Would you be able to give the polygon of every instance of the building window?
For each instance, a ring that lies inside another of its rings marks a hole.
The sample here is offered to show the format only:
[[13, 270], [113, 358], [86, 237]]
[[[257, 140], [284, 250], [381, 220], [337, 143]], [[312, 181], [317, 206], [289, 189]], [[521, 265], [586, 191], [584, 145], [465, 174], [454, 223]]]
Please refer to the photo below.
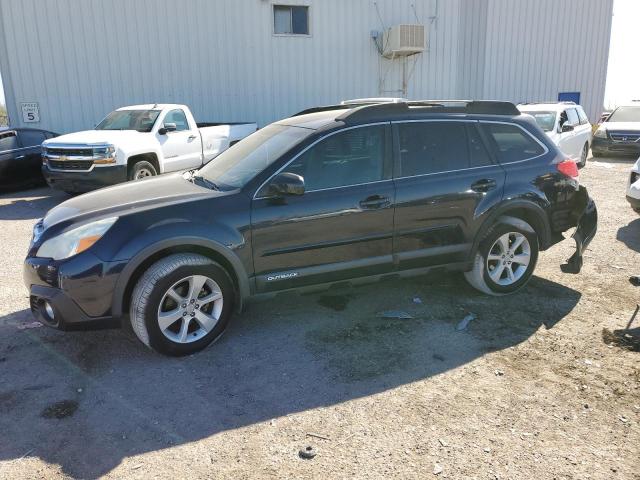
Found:
[[309, 23], [308, 19], [309, 11], [309, 7], [305, 6], [296, 6], [274, 5], [274, 34], [297, 35], [309, 35]]

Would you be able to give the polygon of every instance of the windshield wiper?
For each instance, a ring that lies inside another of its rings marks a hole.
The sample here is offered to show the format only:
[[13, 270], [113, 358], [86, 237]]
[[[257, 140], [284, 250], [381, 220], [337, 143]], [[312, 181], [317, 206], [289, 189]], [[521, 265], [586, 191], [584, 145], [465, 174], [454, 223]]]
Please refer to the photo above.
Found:
[[213, 190], [221, 190], [215, 183], [201, 175], [195, 175], [196, 170], [195, 170], [191, 172], [190, 171], [191, 175], [189, 179], [192, 183], [201, 185]]

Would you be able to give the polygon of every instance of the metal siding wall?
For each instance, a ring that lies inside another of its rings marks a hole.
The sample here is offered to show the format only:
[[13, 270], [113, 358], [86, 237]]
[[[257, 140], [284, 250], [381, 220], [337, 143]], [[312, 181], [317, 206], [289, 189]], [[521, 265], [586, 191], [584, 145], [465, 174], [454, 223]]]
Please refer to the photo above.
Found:
[[[593, 117], [602, 104], [612, 0], [544, 0], [536, 2], [517, 0], [193, 0], [0, 0], [0, 67], [5, 85], [9, 113], [14, 124], [21, 125], [20, 102], [39, 102], [41, 119], [39, 126], [62, 132], [89, 128], [114, 108], [135, 103], [172, 102], [189, 104], [198, 119], [216, 121], [258, 121], [260, 126], [312, 105], [332, 103], [347, 98], [379, 95], [379, 75], [387, 70], [391, 62], [379, 56], [370, 37], [371, 30], [383, 30], [375, 8], [377, 3], [384, 26], [419, 22], [428, 26], [428, 51], [418, 57], [408, 87], [409, 98], [435, 98], [476, 97], [527, 100], [554, 99], [560, 90], [581, 90], [588, 113]], [[272, 3], [310, 5], [310, 38], [272, 36]], [[401, 88], [401, 62], [395, 61], [386, 76], [386, 90]], [[561, 38], [582, 29], [587, 37], [558, 55]]]
[[532, 2], [521, 0], [489, 0], [486, 31], [486, 61], [484, 71], [484, 97], [508, 100], [516, 102], [537, 101], [556, 101], [558, 93], [564, 91], [581, 91], [581, 102], [590, 118], [595, 121], [602, 110], [603, 105], [613, 0], [539, 0]]

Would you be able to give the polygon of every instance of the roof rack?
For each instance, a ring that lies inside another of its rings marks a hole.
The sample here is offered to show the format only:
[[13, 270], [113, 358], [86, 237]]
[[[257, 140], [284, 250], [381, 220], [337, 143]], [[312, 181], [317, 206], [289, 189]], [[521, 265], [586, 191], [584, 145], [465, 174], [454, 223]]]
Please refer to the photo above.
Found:
[[409, 100], [403, 98], [389, 97], [376, 97], [372, 98], [365, 98], [345, 100], [341, 101], [340, 104], [329, 105], [309, 108], [296, 113], [293, 117], [307, 114], [320, 112], [341, 109], [350, 109], [363, 106], [396, 103], [405, 103]]
[[408, 113], [425, 113], [431, 111], [435, 113], [451, 113], [497, 115], [520, 115], [521, 113], [513, 103], [500, 101], [448, 100], [420, 100], [418, 101], [397, 102], [392, 103], [386, 102], [361, 105], [350, 109], [339, 115], [336, 119], [347, 122], [368, 119], [380, 118], [389, 115]]
[[573, 101], [550, 101], [546, 102], [522, 102], [517, 104], [520, 105], [534, 105], [553, 104], [562, 104], [571, 105], [575, 105], [577, 104]]

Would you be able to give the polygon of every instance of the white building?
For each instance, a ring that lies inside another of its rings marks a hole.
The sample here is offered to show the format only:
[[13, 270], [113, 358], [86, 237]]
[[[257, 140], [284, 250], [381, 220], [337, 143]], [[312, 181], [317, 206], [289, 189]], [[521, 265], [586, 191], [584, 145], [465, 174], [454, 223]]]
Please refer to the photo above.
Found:
[[[199, 121], [257, 121], [260, 126], [310, 106], [334, 103], [349, 98], [380, 96], [405, 96], [412, 99], [476, 98], [522, 101], [554, 101], [560, 98], [572, 98], [577, 93], [591, 120], [602, 111], [611, 23], [613, 0], [144, 0], [0, 0], [0, 67], [10, 119], [14, 126], [28, 125], [63, 132], [90, 128], [111, 110], [122, 105], [160, 102], [189, 104]], [[424, 51], [411, 57], [388, 59], [380, 55], [382, 36], [377, 43], [371, 37], [397, 24], [425, 25]]]

